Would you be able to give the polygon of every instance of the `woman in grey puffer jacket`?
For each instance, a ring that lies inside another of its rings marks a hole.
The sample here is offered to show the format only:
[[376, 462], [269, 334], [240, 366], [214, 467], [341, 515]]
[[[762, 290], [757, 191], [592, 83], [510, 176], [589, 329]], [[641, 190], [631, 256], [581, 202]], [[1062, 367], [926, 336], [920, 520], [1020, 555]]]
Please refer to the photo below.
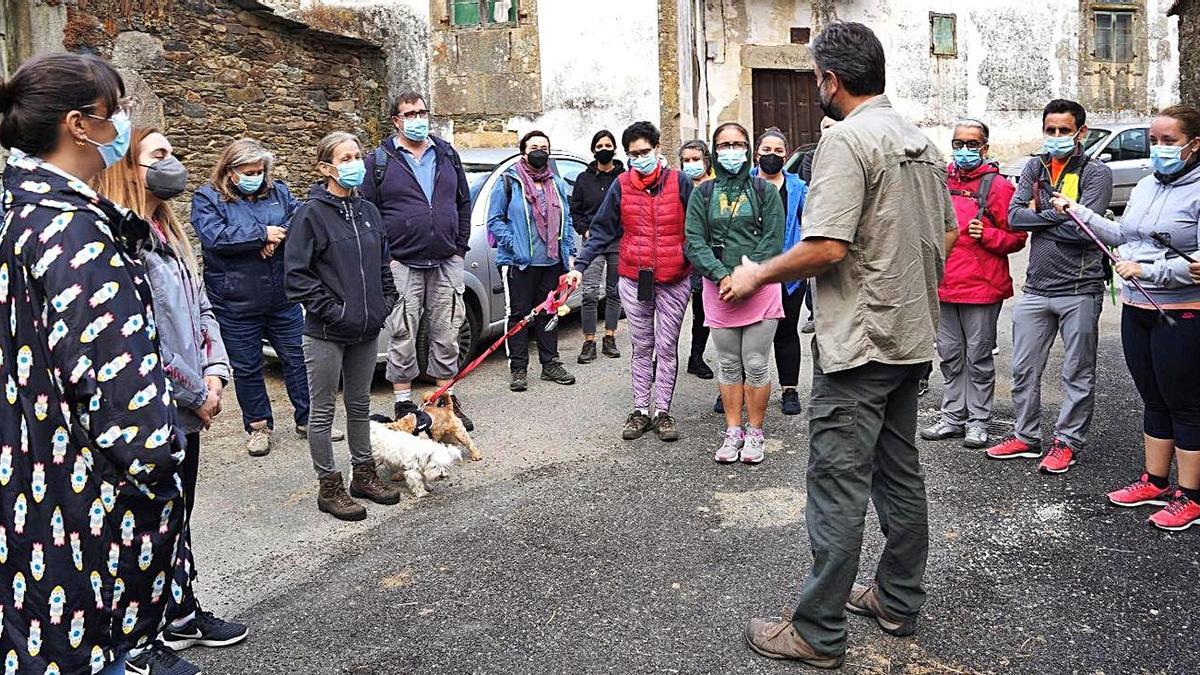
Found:
[[[195, 498], [199, 464], [200, 430], [207, 429], [220, 411], [223, 388], [231, 376], [231, 367], [209, 299], [204, 290], [189, 239], [166, 202], [184, 191], [187, 184], [187, 170], [172, 154], [173, 149], [166, 137], [152, 128], [134, 129], [130, 150], [124, 159], [104, 172], [100, 180], [99, 192], [148, 220], [153, 234], [139, 252], [151, 288], [161, 361], [187, 437], [186, 455], [180, 466], [183, 489], [185, 523], [189, 522]], [[166, 618], [170, 623], [162, 634], [162, 643], [175, 651], [196, 645], [224, 646], [240, 642], [248, 634], [245, 625], [227, 622], [201, 611], [193, 593], [185, 593], [168, 609]], [[173, 654], [149, 653], [132, 655], [136, 666], [143, 665], [139, 659], [160, 660], [174, 658]]]

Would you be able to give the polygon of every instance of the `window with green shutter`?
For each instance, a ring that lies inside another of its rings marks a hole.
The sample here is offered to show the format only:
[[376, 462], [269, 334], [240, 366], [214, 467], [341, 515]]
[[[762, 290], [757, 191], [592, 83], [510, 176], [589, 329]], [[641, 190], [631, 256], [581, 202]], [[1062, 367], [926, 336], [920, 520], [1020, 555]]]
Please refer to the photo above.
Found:
[[519, 0], [449, 0], [451, 25], [455, 27], [481, 27], [514, 25], [518, 22]]

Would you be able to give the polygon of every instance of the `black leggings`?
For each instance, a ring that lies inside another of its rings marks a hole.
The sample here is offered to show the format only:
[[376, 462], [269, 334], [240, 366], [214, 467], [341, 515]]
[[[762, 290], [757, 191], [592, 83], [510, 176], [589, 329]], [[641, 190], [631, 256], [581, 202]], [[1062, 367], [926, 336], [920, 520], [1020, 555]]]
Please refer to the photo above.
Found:
[[774, 338], [774, 348], [779, 377], [780, 387], [793, 388], [798, 385], [801, 357], [801, 344], [798, 325], [806, 294], [806, 285], [802, 285], [789, 295], [785, 288], [781, 289], [783, 306], [785, 317], [779, 321]]
[[710, 332], [709, 328], [705, 324], [705, 317], [701, 291], [697, 290], [697, 284], [693, 283], [693, 291], [691, 295], [691, 302], [693, 314], [691, 329], [691, 337], [690, 358], [701, 359], [705, 351]]
[[1125, 305], [1122, 311], [1121, 331], [1125, 360], [1144, 405], [1144, 430], [1147, 436], [1158, 439], [1174, 439], [1176, 447], [1186, 451], [1200, 451], [1200, 356], [1200, 310], [1169, 310], [1169, 314], [1176, 320], [1176, 326], [1169, 326], [1161, 320], [1156, 311]]

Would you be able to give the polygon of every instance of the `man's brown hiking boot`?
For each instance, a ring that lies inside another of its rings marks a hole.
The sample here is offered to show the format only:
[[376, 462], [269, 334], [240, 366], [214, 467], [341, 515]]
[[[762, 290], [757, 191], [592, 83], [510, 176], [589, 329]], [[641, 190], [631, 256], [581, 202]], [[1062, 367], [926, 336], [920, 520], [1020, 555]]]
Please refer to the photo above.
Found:
[[797, 661], [816, 668], [829, 669], [841, 667], [845, 655], [828, 655], [818, 654], [804, 638], [795, 631], [791, 619], [786, 617], [781, 619], [754, 618], [749, 621], [745, 631], [745, 636], [748, 646], [757, 653], [768, 658]]
[[904, 621], [896, 620], [887, 615], [879, 600], [875, 585], [864, 585], [855, 583], [853, 587], [845, 608], [852, 613], [872, 618], [884, 632], [897, 637], [905, 637], [915, 632], [916, 620]]
[[319, 510], [341, 520], [352, 521], [364, 520], [366, 516], [366, 508], [351, 499], [345, 490], [341, 473], [335, 473], [320, 479], [320, 486], [317, 503]]
[[352, 479], [349, 490], [351, 496], [370, 500], [378, 504], [389, 505], [397, 504], [400, 500], [400, 489], [382, 482], [379, 478], [374, 463], [354, 466]]

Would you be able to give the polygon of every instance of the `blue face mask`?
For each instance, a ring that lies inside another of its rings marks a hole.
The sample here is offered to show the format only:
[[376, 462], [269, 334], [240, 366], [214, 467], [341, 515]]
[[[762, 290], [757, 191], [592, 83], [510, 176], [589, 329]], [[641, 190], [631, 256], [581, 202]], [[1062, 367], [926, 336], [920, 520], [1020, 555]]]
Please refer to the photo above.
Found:
[[730, 149], [718, 151], [718, 163], [730, 173], [734, 174], [738, 174], [747, 161], [747, 154], [744, 150]]
[[248, 195], [256, 193], [260, 189], [263, 184], [265, 174], [261, 174], [252, 176], [237, 173], [237, 187], [243, 193]]
[[699, 178], [704, 175], [705, 170], [703, 161], [683, 162], [682, 170], [685, 175], [690, 179], [694, 180]]
[[[119, 111], [106, 120], [113, 124], [117, 134], [112, 141], [102, 144], [85, 138], [86, 141], [96, 147], [101, 156], [106, 168], [112, 166], [124, 158], [130, 148], [131, 140], [132, 123], [125, 111]], [[93, 115], [88, 116], [97, 119], [103, 119]]]
[[978, 167], [982, 164], [983, 160], [982, 154], [980, 150], [974, 150], [964, 147], [953, 151], [953, 158], [957, 167], [964, 170], [972, 170]]
[[412, 119], [403, 118], [403, 134], [409, 139], [415, 142], [421, 142], [425, 141], [429, 134], [429, 119], [424, 117]]
[[1168, 176], [1178, 173], [1184, 169], [1188, 162], [1182, 159], [1182, 150], [1188, 146], [1152, 145], [1150, 153], [1152, 166], [1157, 173]]
[[338, 173], [337, 181], [340, 186], [347, 189], [352, 189], [360, 186], [365, 176], [365, 166], [363, 160], [357, 159], [340, 164], [336, 166]]
[[630, 165], [642, 175], [648, 175], [654, 172], [659, 163], [658, 155], [652, 152], [643, 156], [634, 157], [630, 159]]
[[1065, 158], [1073, 154], [1075, 150], [1075, 136], [1053, 137], [1047, 135], [1044, 139], [1043, 150], [1052, 157], [1060, 159]]

